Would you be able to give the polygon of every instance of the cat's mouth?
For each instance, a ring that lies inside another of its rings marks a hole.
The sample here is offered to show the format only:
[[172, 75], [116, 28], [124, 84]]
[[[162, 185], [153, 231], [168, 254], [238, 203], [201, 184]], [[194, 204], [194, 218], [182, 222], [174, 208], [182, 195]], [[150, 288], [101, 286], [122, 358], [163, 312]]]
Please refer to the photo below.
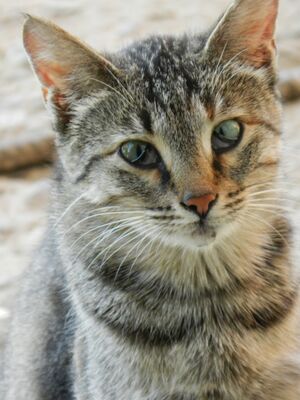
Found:
[[194, 223], [194, 228], [193, 226], [192, 233], [193, 237], [197, 237], [198, 236], [207, 238], [212, 239], [212, 240], [216, 238], [217, 234], [215, 228], [210, 225], [206, 220], [203, 220], [199, 219], [201, 220], [197, 223]]
[[200, 221], [195, 222], [187, 224], [183, 230], [182, 226], [170, 235], [169, 239], [173, 244], [182, 246], [187, 247], [197, 248], [201, 247], [205, 247], [212, 244], [216, 240], [217, 234], [217, 230], [206, 221]]

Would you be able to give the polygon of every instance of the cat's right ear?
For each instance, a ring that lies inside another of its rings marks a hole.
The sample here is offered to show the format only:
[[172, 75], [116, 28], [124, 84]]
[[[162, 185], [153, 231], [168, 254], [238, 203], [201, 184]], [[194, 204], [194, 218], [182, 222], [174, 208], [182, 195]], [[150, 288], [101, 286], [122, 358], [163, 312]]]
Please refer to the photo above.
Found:
[[69, 120], [70, 116], [69, 112], [73, 103], [86, 96], [94, 90], [101, 87], [108, 88], [116, 84], [116, 80], [120, 77], [121, 73], [113, 64], [101, 55], [96, 53], [77, 39], [66, 32], [54, 24], [39, 18], [26, 15], [26, 20], [24, 26], [23, 35], [24, 45], [34, 70], [42, 86], [43, 95], [46, 103], [54, 110], [55, 116], [61, 123], [66, 124]]

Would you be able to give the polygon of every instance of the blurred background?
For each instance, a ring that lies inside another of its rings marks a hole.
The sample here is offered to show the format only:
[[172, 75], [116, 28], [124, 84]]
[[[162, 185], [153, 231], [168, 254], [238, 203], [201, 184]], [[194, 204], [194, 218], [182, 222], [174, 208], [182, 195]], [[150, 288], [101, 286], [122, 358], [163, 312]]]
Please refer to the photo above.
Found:
[[[29, 66], [22, 44], [22, 18], [21, 11], [50, 19], [96, 48], [111, 51], [151, 33], [170, 33], [179, 34], [185, 30], [193, 32], [205, 29], [217, 19], [231, 0], [51, 0], [0, 0], [0, 357], [11, 314], [13, 301], [18, 291], [19, 278], [33, 255], [45, 228], [47, 203], [51, 179], [51, 160], [53, 152], [53, 133], [43, 104], [39, 86]], [[300, 0], [282, 0], [278, 28], [279, 59], [281, 75], [281, 89], [285, 100], [284, 113], [284, 122], [286, 158], [289, 162], [287, 178], [290, 182], [291, 196], [300, 201], [300, 127], [300, 83]], [[295, 216], [300, 215], [295, 206]]]

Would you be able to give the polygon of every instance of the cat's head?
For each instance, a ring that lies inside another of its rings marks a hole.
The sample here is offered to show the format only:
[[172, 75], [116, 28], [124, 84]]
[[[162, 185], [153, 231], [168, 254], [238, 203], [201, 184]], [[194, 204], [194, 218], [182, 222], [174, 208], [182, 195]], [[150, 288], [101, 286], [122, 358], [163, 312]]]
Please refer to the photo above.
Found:
[[212, 243], [220, 236], [228, 234], [251, 219], [261, 219], [267, 202], [273, 202], [276, 196], [273, 186], [277, 176], [278, 148], [280, 129], [280, 107], [276, 85], [274, 30], [279, 0], [238, 0], [223, 16], [211, 31], [204, 35], [173, 37], [153, 37], [134, 44], [115, 54], [103, 55], [96, 53], [53, 24], [29, 16], [24, 27], [24, 43], [35, 71], [42, 85], [45, 101], [51, 112], [57, 134], [57, 146], [61, 168], [62, 201], [65, 207], [77, 200], [83, 215], [97, 209], [98, 219], [121, 226], [139, 235], [141, 230], [151, 238], [156, 237], [171, 244], [196, 247]]

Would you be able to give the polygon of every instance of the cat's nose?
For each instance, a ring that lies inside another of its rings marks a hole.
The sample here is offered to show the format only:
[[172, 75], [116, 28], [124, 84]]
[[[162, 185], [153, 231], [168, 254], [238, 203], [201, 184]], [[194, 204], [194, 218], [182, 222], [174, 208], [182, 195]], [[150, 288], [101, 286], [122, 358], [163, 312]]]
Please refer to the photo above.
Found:
[[217, 199], [217, 194], [213, 193], [208, 193], [197, 197], [192, 194], [187, 194], [189, 195], [184, 196], [183, 203], [183, 205], [192, 211], [196, 212], [201, 218], [205, 218], [208, 214], [210, 210], [215, 203]]

